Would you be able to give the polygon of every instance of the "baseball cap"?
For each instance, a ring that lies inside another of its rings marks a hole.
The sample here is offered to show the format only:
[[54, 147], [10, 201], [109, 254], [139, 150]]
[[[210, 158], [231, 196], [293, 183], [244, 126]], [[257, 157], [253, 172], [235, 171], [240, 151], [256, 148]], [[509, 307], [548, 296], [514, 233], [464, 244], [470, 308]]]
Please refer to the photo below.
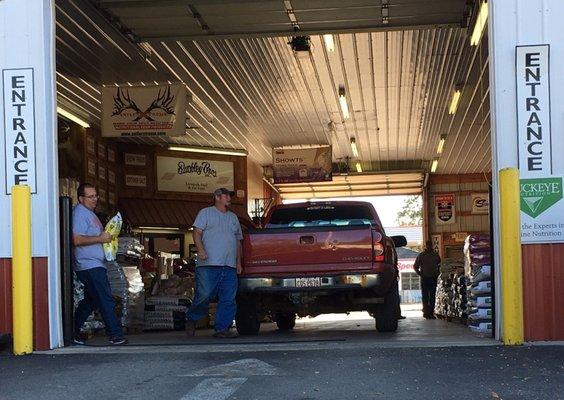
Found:
[[233, 197], [235, 196], [235, 192], [233, 191], [231, 191], [225, 188], [219, 188], [215, 190], [213, 194], [215, 196], [219, 196], [223, 194]]

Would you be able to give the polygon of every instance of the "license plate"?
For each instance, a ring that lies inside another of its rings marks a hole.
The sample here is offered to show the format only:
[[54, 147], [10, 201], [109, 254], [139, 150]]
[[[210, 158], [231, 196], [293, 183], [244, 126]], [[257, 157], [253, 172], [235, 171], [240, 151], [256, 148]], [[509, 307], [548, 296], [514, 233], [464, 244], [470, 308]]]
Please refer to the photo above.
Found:
[[321, 278], [317, 277], [318, 278], [296, 278], [295, 281], [295, 286], [298, 287], [316, 287], [321, 286]]

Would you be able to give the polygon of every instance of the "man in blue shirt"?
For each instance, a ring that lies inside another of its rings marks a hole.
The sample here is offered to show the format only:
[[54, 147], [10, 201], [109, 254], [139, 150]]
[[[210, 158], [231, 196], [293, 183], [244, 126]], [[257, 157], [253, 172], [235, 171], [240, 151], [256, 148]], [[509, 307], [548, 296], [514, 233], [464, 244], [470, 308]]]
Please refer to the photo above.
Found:
[[94, 186], [88, 183], [84, 183], [79, 186], [77, 192], [79, 203], [73, 210], [72, 221], [72, 236], [74, 247], [74, 270], [78, 278], [84, 284], [84, 298], [79, 304], [75, 312], [75, 329], [74, 344], [85, 344], [79, 335], [81, 327], [93, 311], [98, 309], [104, 321], [110, 344], [115, 345], [121, 345], [127, 343], [122, 330], [121, 324], [115, 313], [115, 301], [112, 295], [105, 264], [105, 257], [102, 244], [111, 242], [111, 235], [104, 231], [102, 224], [94, 212], [99, 198]]
[[195, 323], [208, 314], [209, 301], [217, 296], [218, 302], [214, 328], [215, 332], [214, 336], [220, 338], [233, 338], [238, 336], [237, 332], [230, 329], [236, 313], [236, 295], [238, 284], [237, 274], [241, 272], [241, 247], [242, 233], [240, 224], [236, 215], [227, 210], [235, 193], [223, 187], [214, 191], [214, 206], [202, 209], [198, 214], [193, 225], [194, 230], [193, 234], [198, 256], [196, 268], [196, 290], [192, 305], [187, 313], [186, 331], [189, 336], [195, 335]]

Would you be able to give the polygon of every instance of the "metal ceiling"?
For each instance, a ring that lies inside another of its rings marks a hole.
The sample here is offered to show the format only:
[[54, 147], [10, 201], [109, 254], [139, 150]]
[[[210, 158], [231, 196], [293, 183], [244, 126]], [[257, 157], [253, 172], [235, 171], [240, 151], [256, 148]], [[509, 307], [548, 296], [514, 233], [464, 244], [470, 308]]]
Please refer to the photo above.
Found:
[[[284, 1], [181, 1], [163, 0], [158, 2], [145, 0], [100, 1], [106, 15], [87, 2], [75, 0], [57, 0], [57, 86], [60, 105], [98, 125], [101, 107], [100, 85], [117, 83], [134, 85], [181, 81], [185, 83], [192, 98], [187, 111], [187, 135], [179, 138], [136, 138], [137, 142], [161, 145], [172, 143], [228, 148], [243, 148], [249, 150], [249, 156], [263, 165], [271, 164], [271, 147], [322, 144], [333, 144], [333, 161], [351, 159], [351, 165], [360, 160], [364, 171], [418, 170], [428, 168], [441, 134], [447, 135], [445, 149], [439, 160], [439, 173], [485, 172], [490, 170], [489, 97], [487, 37], [477, 47], [469, 47], [468, 29], [451, 26], [464, 19], [464, 1], [435, 1], [430, 9], [429, 2], [418, 0], [389, 0], [388, 30], [382, 31], [382, 16], [373, 20], [373, 25], [359, 29], [373, 32], [334, 34], [335, 51], [328, 51], [321, 36], [311, 36], [311, 51], [301, 54], [293, 52], [288, 43], [289, 18]], [[318, 17], [324, 24], [311, 24], [318, 30], [351, 29], [364, 9], [366, 15], [383, 6], [380, 2], [357, 0], [342, 5], [332, 1], [291, 1], [300, 29]], [[173, 20], [163, 20], [171, 10], [189, 3], [195, 6], [210, 28], [205, 40], [169, 40], [173, 37], [204, 36], [190, 25], [184, 30]], [[460, 106], [454, 117], [447, 113], [453, 89], [458, 84], [463, 84]], [[338, 85], [344, 85], [351, 117], [345, 120], [338, 99]], [[269, 18], [278, 19], [280, 13], [267, 11], [282, 7], [285, 26], [271, 25]], [[359, 160], [353, 157], [350, 145], [353, 136], [359, 148]], [[136, 45], [128, 37], [144, 37], [152, 40]], [[109, 22], [108, 10], [119, 15], [121, 22]], [[431, 23], [442, 25], [409, 30], [410, 25], [427, 25]], [[241, 24], [251, 18], [257, 23], [244, 30]], [[350, 24], [333, 23], [336, 15]], [[221, 39], [210, 39], [211, 32], [225, 36]], [[168, 40], [153, 40], [165, 34]], [[434, 16], [434, 22], [424, 18]]]
[[259, 1], [229, 0], [97, 0], [98, 7], [108, 10], [133, 32], [135, 36], [147, 41], [179, 41], [202, 39], [212, 39], [257, 36], [286, 36], [294, 34], [297, 29], [303, 34], [309, 34], [366, 32], [379, 30], [400, 29], [435, 26], [460, 26], [464, 24], [469, 11], [467, 0], [347, 0], [265, 0]]

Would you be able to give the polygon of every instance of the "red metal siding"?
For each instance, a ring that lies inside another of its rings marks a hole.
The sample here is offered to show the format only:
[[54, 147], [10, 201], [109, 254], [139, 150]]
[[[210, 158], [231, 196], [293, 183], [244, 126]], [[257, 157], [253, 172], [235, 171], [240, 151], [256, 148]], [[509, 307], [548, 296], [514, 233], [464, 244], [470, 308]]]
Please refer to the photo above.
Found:
[[[34, 329], [34, 350], [46, 350], [50, 348], [49, 333], [48, 283], [47, 262], [47, 258], [34, 258], [32, 266], [33, 270], [33, 307]], [[0, 259], [0, 332], [8, 333], [12, 333], [12, 312], [11, 289], [11, 259]]]
[[529, 341], [543, 341], [564, 340], [564, 244], [544, 244], [540, 245], [523, 245], [523, 278], [524, 300], [525, 339]]

